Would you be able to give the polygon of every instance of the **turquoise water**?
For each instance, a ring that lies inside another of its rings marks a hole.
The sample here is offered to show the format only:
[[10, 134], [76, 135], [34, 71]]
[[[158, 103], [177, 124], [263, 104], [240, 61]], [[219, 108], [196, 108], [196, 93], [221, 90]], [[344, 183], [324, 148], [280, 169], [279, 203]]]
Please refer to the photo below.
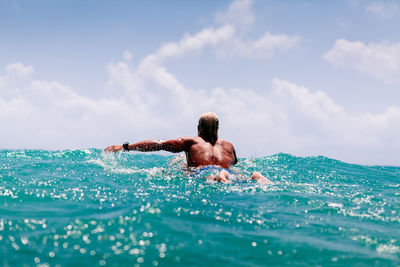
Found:
[[236, 170], [249, 175], [253, 171], [259, 171], [273, 181], [273, 185], [259, 185], [249, 180], [235, 179], [229, 184], [210, 182], [186, 173], [179, 165], [170, 163], [173, 156], [125, 153], [121, 154], [102, 154], [100, 149], [70, 151], [0, 150], [0, 266], [40, 265], [80, 266], [89, 264], [93, 266], [189, 266], [243, 266], [290, 265], [313, 266], [317, 265], [400, 266], [400, 167], [373, 167], [348, 164], [324, 157], [297, 157], [285, 154], [280, 154], [259, 158], [240, 159]]

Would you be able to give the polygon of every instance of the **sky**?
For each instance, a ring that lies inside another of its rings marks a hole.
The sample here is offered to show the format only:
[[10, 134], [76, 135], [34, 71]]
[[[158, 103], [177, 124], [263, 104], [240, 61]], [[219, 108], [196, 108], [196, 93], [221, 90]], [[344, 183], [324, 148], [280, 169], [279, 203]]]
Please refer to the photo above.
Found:
[[232, 141], [239, 157], [262, 157], [282, 152], [298, 156], [325, 156], [351, 163], [400, 166], [400, 2], [371, 0], [305, 1], [280, 0], [188, 1], [107, 1], [103, 0], [39, 1], [0, 0], [0, 149], [63, 149], [104, 148], [109, 145], [151, 139], [170, 139], [197, 134], [197, 119], [203, 112], [213, 111], [220, 117], [220, 137]]

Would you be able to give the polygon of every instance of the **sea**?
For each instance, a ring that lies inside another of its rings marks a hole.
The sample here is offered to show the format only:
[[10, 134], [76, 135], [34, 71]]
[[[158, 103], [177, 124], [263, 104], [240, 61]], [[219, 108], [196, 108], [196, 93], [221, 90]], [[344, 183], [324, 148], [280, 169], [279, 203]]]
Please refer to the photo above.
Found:
[[[0, 150], [0, 266], [400, 266], [400, 167], [355, 165], [322, 156], [314, 157], [298, 157], [287, 154], [268, 155], [260, 158], [240, 158], [228, 183], [213, 182], [185, 169], [181, 156], [138, 153], [105, 153], [98, 149], [56, 151], [36, 150]], [[268, 185], [257, 183], [248, 178], [254, 170], [260, 172], [273, 182]]]

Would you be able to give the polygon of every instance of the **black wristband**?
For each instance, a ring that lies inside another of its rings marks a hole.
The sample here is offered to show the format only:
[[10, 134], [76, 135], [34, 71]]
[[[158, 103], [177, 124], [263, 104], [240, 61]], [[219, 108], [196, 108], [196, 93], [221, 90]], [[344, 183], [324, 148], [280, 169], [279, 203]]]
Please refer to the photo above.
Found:
[[125, 142], [125, 144], [124, 142], [122, 146], [124, 151], [129, 151], [129, 146], [128, 148], [129, 143], [127, 142]]

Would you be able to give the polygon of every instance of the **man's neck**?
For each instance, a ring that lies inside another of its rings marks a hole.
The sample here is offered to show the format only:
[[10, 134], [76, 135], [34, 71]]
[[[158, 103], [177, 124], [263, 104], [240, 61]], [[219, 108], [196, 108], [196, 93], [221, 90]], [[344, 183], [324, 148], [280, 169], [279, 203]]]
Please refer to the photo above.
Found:
[[198, 136], [202, 138], [205, 141], [212, 144], [214, 146], [218, 139], [218, 136], [208, 136], [200, 134]]

